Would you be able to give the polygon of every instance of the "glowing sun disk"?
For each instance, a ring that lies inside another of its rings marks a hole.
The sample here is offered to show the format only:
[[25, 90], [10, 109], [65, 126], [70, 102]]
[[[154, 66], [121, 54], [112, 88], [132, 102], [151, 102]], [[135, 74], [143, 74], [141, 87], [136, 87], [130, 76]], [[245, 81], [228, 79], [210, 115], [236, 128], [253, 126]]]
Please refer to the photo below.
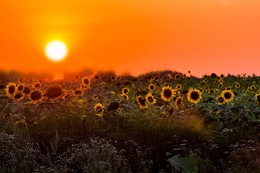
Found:
[[54, 41], [52, 41], [48, 43], [45, 49], [45, 53], [49, 60], [56, 62], [58, 62], [64, 59], [66, 56], [68, 52], [67, 47], [63, 42], [56, 40]]

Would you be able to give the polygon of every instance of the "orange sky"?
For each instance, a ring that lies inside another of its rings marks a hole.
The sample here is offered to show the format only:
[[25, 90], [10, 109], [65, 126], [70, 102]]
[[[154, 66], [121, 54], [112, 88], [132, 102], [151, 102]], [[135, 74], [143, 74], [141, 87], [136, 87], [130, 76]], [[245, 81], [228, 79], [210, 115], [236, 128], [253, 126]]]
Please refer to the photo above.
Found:
[[[0, 69], [7, 70], [16, 70], [26, 72], [63, 72], [79, 71], [86, 67], [97, 70], [113, 70], [119, 73], [129, 72], [135, 75], [153, 70], [164, 70], [168, 69], [183, 72], [191, 70], [194, 75], [208, 74], [212, 72], [237, 74], [245, 73], [250, 74], [254, 73], [260, 75], [260, 31], [260, 0], [254, 0], [96, 0], [90, 1], [82, 0], [0, 0]], [[50, 41], [56, 39], [63, 41], [68, 45], [69, 55], [63, 62], [55, 63], [48, 60], [44, 54], [44, 47]]]

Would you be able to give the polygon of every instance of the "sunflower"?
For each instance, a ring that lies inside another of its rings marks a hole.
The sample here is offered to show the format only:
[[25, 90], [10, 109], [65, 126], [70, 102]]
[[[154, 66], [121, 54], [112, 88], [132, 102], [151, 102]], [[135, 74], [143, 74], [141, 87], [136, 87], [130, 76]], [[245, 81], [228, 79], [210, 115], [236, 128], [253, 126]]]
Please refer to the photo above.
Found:
[[225, 75], [223, 74], [220, 75], [221, 78], [225, 78]]
[[223, 83], [219, 83], [218, 86], [219, 88], [223, 87]]
[[9, 83], [8, 85], [7, 83], [6, 90], [5, 88], [6, 93], [8, 96], [9, 97], [13, 97], [17, 89], [16, 84], [14, 83]]
[[187, 95], [187, 99], [191, 102], [195, 104], [197, 104], [202, 98], [202, 92], [200, 90], [196, 89], [190, 89]]
[[176, 80], [180, 80], [182, 76], [181, 74], [176, 74], [175, 77]]
[[113, 102], [109, 104], [107, 108], [108, 108], [109, 111], [115, 111], [119, 109], [120, 108], [120, 104], [117, 102]]
[[159, 81], [160, 77], [161, 76], [157, 76], [153, 79], [156, 81]]
[[175, 88], [178, 90], [181, 90], [182, 89], [182, 85], [181, 84], [177, 84]]
[[224, 82], [223, 78], [221, 78], [217, 81], [220, 83], [224, 83]]
[[152, 105], [156, 103], [156, 99], [154, 97], [151, 93], [148, 93], [145, 98], [150, 105]]
[[43, 85], [39, 82], [37, 82], [33, 84], [33, 88], [39, 88]]
[[83, 77], [81, 81], [83, 85], [88, 86], [90, 85], [90, 79], [87, 77]]
[[112, 75], [114, 76], [111, 76], [111, 80], [114, 81], [116, 80], [116, 76]]
[[125, 94], [121, 94], [122, 97], [124, 97], [124, 99], [128, 101], [129, 100], [129, 96]]
[[126, 96], [129, 92], [129, 88], [125, 87], [124, 87], [121, 92], [123, 93], [121, 94], [126, 94]]
[[224, 98], [221, 96], [217, 97], [216, 99], [218, 103], [219, 104], [223, 104], [224, 102]]
[[19, 84], [17, 87], [18, 92], [19, 91], [23, 91], [24, 87], [24, 84]]
[[250, 90], [253, 94], [256, 90], [257, 92], [257, 87], [255, 85], [251, 85], [250, 88]]
[[211, 88], [210, 90], [209, 88], [205, 90], [206, 93], [210, 93]]
[[188, 94], [189, 91], [186, 89], [185, 89], [180, 93], [184, 95]]
[[226, 103], [231, 102], [234, 98], [234, 92], [233, 94], [232, 90], [223, 90], [221, 94], [221, 95], [224, 99], [225, 104]]
[[235, 88], [240, 88], [240, 83], [236, 82], [235, 84]]
[[82, 96], [83, 94], [83, 90], [79, 88], [74, 90], [73, 91], [73, 95], [76, 96]]
[[24, 93], [22, 92], [16, 92], [14, 95], [14, 99], [18, 100], [22, 100], [24, 97]]
[[218, 84], [219, 82], [219, 80], [217, 79], [215, 79], [213, 80], [215, 84]]
[[94, 107], [94, 109], [96, 113], [97, 116], [102, 117], [102, 116], [104, 112], [104, 108], [103, 110], [104, 106], [100, 103], [97, 103]]
[[23, 93], [27, 95], [29, 95], [31, 91], [30, 88], [29, 88], [25, 86], [23, 90]]
[[94, 74], [94, 79], [98, 80], [100, 77], [100, 76], [96, 74], [95, 76]]
[[161, 98], [166, 101], [170, 101], [172, 98], [176, 96], [177, 92], [177, 90], [170, 88], [172, 87], [166, 86], [162, 88], [161, 94]]
[[260, 93], [259, 93], [255, 95], [255, 99], [257, 104], [260, 104]]
[[148, 104], [146, 98], [145, 98], [141, 96], [136, 96], [136, 101], [139, 106], [141, 109], [145, 109], [148, 108]]
[[81, 84], [80, 87], [82, 90], [87, 90], [88, 88], [88, 86], [83, 84]]
[[40, 90], [34, 90], [34, 91], [30, 93], [29, 97], [32, 103], [35, 103], [40, 102], [43, 98], [43, 92]]
[[183, 97], [179, 96], [178, 96], [175, 101], [174, 104], [176, 108], [179, 108], [181, 106], [183, 99]]
[[211, 73], [211, 78], [217, 78], [217, 77], [216, 73]]
[[150, 84], [148, 87], [149, 91], [153, 91], [155, 89], [155, 85], [154, 84]]
[[48, 98], [53, 99], [61, 97], [61, 96], [63, 92], [62, 88], [59, 86], [51, 86], [46, 89], [46, 93], [45, 94]]

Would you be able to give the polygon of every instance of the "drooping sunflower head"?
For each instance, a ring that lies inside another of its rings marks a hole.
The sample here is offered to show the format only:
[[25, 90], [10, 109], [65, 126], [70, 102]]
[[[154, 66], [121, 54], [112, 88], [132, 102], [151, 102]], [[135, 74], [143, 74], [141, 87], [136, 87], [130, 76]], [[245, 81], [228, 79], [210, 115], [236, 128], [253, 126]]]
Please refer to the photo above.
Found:
[[6, 88], [5, 84], [0, 84], [0, 90]]
[[12, 83], [7, 84], [7, 85], [5, 90], [8, 97], [13, 97], [17, 89], [16, 84], [11, 82]]
[[113, 102], [109, 104], [107, 108], [108, 108], [109, 111], [115, 111], [119, 109], [120, 108], [120, 104], [117, 102]]
[[136, 101], [140, 108], [140, 109], [144, 109], [148, 108], [148, 104], [146, 98], [142, 96], [136, 96]]
[[166, 86], [162, 88], [161, 94], [161, 98], [166, 101], [168, 101], [168, 102], [172, 100], [172, 98], [176, 96], [177, 92], [177, 90], [173, 89], [169, 86]]
[[55, 86], [51, 86], [46, 89], [46, 93], [45, 94], [48, 98], [53, 99], [55, 99], [61, 97], [61, 96], [63, 92], [62, 88], [59, 86], [53, 85]]
[[153, 91], [155, 88], [155, 86], [152, 82], [151, 85], [150, 83], [148, 87], [149, 91]]
[[234, 94], [232, 90], [223, 90], [221, 94], [221, 95], [224, 99], [225, 104], [226, 103], [231, 102], [234, 98]]
[[178, 96], [175, 101], [174, 104], [176, 108], [180, 108], [183, 102], [183, 97], [182, 96]]
[[191, 88], [190, 90], [189, 88], [189, 91], [187, 95], [188, 102], [189, 101], [192, 103], [197, 104], [202, 98], [202, 92], [200, 90]]
[[23, 93], [27, 95], [29, 95], [31, 93], [31, 89], [30, 88], [25, 86], [23, 90]]
[[255, 96], [256, 103], [259, 105], [260, 103], [260, 93], [257, 93]]
[[35, 90], [31, 92], [29, 96], [30, 99], [32, 103], [36, 103], [41, 101], [43, 98], [43, 92], [40, 90]]
[[221, 77], [218, 81], [218, 83], [224, 83], [223, 77], [222, 79]]
[[19, 91], [14, 94], [14, 99], [18, 100], [18, 101], [23, 99], [24, 97], [24, 93]]
[[124, 87], [121, 92], [123, 93], [121, 94], [128, 94], [129, 92], [129, 88], [125, 87]]
[[90, 79], [87, 77], [83, 77], [81, 81], [83, 85], [88, 86], [90, 85]]
[[181, 90], [182, 89], [182, 85], [181, 84], [177, 84], [175, 88], [178, 90]]
[[156, 99], [154, 97], [151, 93], [148, 93], [145, 98], [150, 105], [152, 105], [156, 103]]
[[97, 116], [102, 117], [102, 116], [104, 112], [104, 108], [103, 110], [104, 106], [100, 103], [97, 103], [96, 105], [95, 103], [94, 110], [95, 111]]
[[223, 87], [223, 83], [219, 83], [218, 86], [219, 88]]
[[216, 73], [211, 73], [211, 78], [217, 78], [217, 77]]
[[154, 79], [155, 81], [159, 81], [160, 77], [161, 76], [155, 76]]

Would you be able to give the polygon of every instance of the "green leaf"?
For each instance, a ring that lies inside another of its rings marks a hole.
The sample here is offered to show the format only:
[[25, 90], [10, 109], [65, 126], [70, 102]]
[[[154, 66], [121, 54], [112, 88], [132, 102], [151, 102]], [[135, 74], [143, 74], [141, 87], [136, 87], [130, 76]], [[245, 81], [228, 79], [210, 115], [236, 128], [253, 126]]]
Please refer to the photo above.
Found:
[[168, 161], [171, 165], [172, 166], [178, 171], [182, 170], [182, 173], [198, 173], [198, 160], [196, 158], [189, 156], [191, 157], [174, 157], [176, 156], [173, 157], [169, 159], [168, 160]]

